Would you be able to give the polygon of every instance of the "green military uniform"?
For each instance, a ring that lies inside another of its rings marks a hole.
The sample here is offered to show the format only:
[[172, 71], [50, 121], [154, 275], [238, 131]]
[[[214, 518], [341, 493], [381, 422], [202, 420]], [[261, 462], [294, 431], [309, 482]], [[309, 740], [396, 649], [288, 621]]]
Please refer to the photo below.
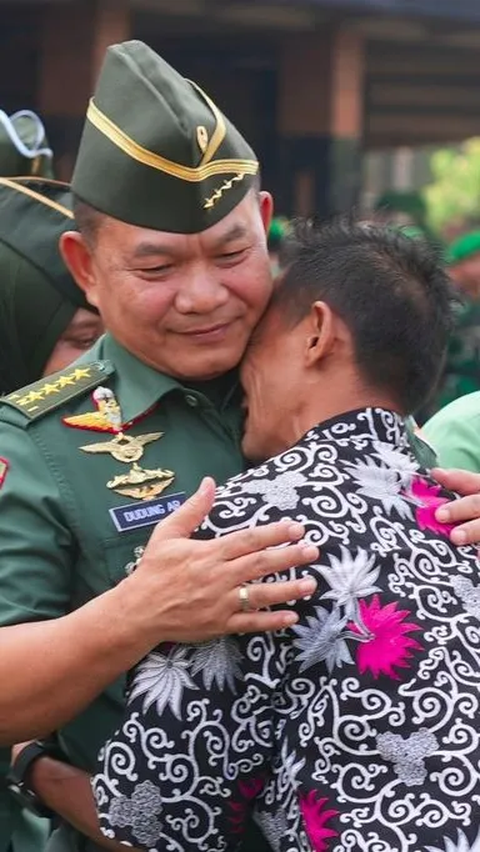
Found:
[[[8, 396], [0, 406], [0, 623], [5, 625], [60, 616], [120, 582], [150, 536], [152, 525], [179, 505], [207, 473], [222, 482], [244, 467], [239, 445], [241, 417], [236, 379], [232, 376], [187, 387], [145, 365], [107, 334], [87, 355], [69, 369]], [[88, 113], [72, 184], [75, 195], [82, 201], [113, 218], [160, 231], [195, 234], [219, 222], [240, 203], [255, 182], [259, 162], [243, 138], [201, 89], [181, 76], [139, 41], [110, 47]], [[75, 765], [91, 771], [100, 746], [118, 724], [123, 712], [123, 682], [116, 683], [58, 734], [64, 751]], [[90, 849], [65, 826], [50, 841], [51, 850]], [[259, 846], [247, 840], [248, 852], [258, 852]], [[119, 423], [126, 437], [118, 435]]]
[[437, 412], [424, 426], [422, 431], [437, 453], [439, 464], [444, 467], [460, 468], [480, 473], [480, 392], [474, 392], [459, 398]]
[[30, 110], [21, 110], [9, 116], [2, 110], [0, 110], [0, 175], [5, 177], [12, 176], [31, 176], [53, 178], [52, 159], [53, 155], [48, 142], [43, 124], [38, 115]]

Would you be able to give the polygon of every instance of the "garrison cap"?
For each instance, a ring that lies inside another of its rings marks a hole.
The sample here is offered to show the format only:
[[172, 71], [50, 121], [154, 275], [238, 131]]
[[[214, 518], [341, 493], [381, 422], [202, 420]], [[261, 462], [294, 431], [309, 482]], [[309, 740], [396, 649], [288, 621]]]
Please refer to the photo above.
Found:
[[62, 260], [58, 246], [59, 238], [64, 231], [73, 228], [72, 198], [68, 185], [47, 179], [23, 178], [0, 178], [0, 396], [39, 379], [58, 340], [69, 324], [78, 308], [85, 308], [95, 311], [87, 302], [81, 289], [74, 282]]
[[53, 178], [52, 163], [53, 154], [48, 144], [43, 123], [37, 114], [29, 110], [21, 110], [9, 116], [2, 110], [0, 110], [0, 176], [40, 176]]
[[76, 229], [72, 209], [72, 195], [68, 184], [41, 178], [0, 178], [0, 244], [7, 246], [46, 276], [65, 300], [78, 307], [94, 310], [86, 300], [82, 290], [77, 286], [62, 260], [58, 247], [59, 240], [63, 232]]
[[72, 182], [73, 193], [81, 200], [107, 215], [131, 224], [156, 230], [180, 233], [198, 233], [220, 221], [242, 200], [254, 182], [259, 166], [256, 156], [242, 136], [201, 88], [181, 75], [144, 43], [134, 40], [110, 47], [107, 51], [95, 93], [90, 102]]

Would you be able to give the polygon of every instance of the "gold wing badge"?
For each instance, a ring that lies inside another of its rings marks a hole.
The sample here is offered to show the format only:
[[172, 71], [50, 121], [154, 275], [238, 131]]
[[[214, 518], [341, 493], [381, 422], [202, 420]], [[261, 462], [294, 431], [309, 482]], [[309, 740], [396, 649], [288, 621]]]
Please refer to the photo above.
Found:
[[164, 432], [155, 432], [133, 436], [125, 434], [120, 406], [112, 390], [104, 387], [99, 387], [91, 394], [98, 410], [63, 418], [63, 423], [71, 427], [87, 430], [113, 433], [114, 437], [109, 440], [83, 445], [79, 449], [85, 452], [95, 454], [109, 454], [119, 462], [133, 465], [128, 474], [116, 476], [107, 483], [107, 487], [122, 495], [144, 500], [157, 496], [174, 481], [175, 475], [173, 471], [160, 469], [145, 470], [136, 463], [142, 458], [145, 446], [161, 438]]

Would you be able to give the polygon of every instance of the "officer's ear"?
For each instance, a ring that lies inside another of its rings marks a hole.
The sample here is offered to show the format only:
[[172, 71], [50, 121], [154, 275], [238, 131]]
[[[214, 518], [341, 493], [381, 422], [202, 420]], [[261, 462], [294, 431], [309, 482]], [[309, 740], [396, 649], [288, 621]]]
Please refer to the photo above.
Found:
[[87, 299], [94, 307], [98, 307], [96, 296], [95, 277], [93, 272], [92, 257], [88, 243], [82, 235], [77, 231], [68, 231], [63, 233], [60, 239], [59, 246], [60, 252], [65, 263], [76, 283], [84, 292]]
[[258, 192], [258, 201], [263, 225], [266, 234], [268, 234], [269, 229], [273, 216], [273, 210], [274, 208], [273, 199], [270, 193], [262, 190]]

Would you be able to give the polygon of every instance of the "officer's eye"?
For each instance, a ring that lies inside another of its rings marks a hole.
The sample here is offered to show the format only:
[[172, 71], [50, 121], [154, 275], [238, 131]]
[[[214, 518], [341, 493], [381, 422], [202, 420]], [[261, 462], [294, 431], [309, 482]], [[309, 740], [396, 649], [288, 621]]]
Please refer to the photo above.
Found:
[[226, 252], [221, 253], [218, 257], [219, 260], [224, 261], [234, 261], [242, 258], [246, 251], [246, 248], [242, 248], [234, 251]]

